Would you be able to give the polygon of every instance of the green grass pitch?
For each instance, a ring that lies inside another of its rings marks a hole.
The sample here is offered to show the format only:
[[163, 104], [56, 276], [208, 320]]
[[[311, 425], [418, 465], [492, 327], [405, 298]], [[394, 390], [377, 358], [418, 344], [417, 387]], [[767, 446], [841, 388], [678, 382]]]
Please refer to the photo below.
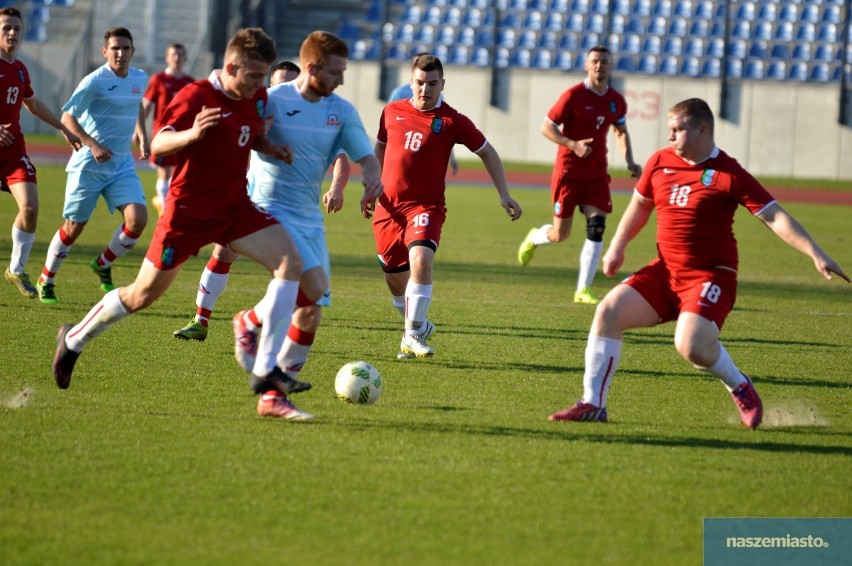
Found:
[[[195, 287], [210, 249], [186, 264], [175, 285], [159, 303], [112, 328], [83, 351], [70, 390], [58, 391], [50, 376], [55, 333], [61, 322], [78, 321], [102, 295], [87, 264], [103, 247], [119, 222], [100, 209], [66, 261], [56, 283], [60, 304], [51, 307], [21, 297], [8, 283], [0, 286], [2, 373], [0, 380], [0, 562], [6, 564], [245, 564], [255, 563], [389, 565], [698, 564], [702, 561], [702, 517], [839, 517], [851, 515], [852, 414], [852, 288], [843, 281], [824, 281], [810, 262], [742, 211], [735, 225], [741, 248], [740, 299], [723, 332], [724, 343], [739, 366], [752, 376], [766, 406], [765, 426], [754, 432], [744, 429], [723, 386], [690, 366], [673, 351], [671, 325], [629, 333], [609, 401], [610, 424], [549, 423], [546, 416], [580, 397], [583, 353], [593, 309], [571, 303], [583, 230], [578, 226], [567, 243], [542, 249], [526, 269], [516, 265], [516, 247], [527, 231], [550, 215], [547, 191], [514, 190], [526, 213], [519, 223], [509, 223], [493, 189], [453, 186], [448, 190], [449, 216], [435, 267], [433, 360], [396, 361], [401, 326], [374, 256], [370, 225], [355, 213], [361, 187], [352, 183], [344, 212], [326, 219], [332, 258], [333, 306], [328, 309], [304, 377], [315, 389], [296, 397], [297, 406], [319, 417], [306, 424], [259, 418], [245, 378], [233, 360], [230, 316], [260, 299], [268, 277], [250, 261], [237, 262], [205, 343], [179, 343], [171, 336], [194, 312]], [[848, 272], [852, 272], [849, 208], [793, 204], [787, 207]], [[360, 359], [373, 363], [383, 375], [384, 394], [374, 406], [348, 405], [334, 398], [333, 379], [342, 363]], [[35, 279], [61, 215], [64, 174], [60, 168], [41, 166], [41, 222], [28, 270]], [[113, 268], [118, 284], [133, 280], [153, 229], [153, 219], [140, 245]], [[651, 225], [628, 249], [626, 271], [640, 267], [654, 255]], [[7, 263], [14, 204], [7, 194], [0, 201], [0, 258]], [[628, 198], [618, 194], [609, 230], [611, 236]], [[604, 294], [616, 281], [597, 275], [594, 291]], [[148, 171], [143, 178], [150, 195], [154, 180]]]

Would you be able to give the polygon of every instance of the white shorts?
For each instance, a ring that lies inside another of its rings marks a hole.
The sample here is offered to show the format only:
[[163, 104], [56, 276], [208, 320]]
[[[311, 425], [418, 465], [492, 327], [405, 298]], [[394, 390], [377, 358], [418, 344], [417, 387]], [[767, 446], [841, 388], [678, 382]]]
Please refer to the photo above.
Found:
[[146, 207], [146, 201], [141, 182], [133, 168], [125, 172], [116, 174], [108, 174], [85, 171], [76, 171], [68, 172], [65, 191], [65, 202], [63, 212], [63, 217], [74, 222], [85, 222], [90, 219], [96, 207], [99, 197], [103, 196], [110, 212], [113, 213], [118, 207], [129, 204], [140, 204]]
[[[323, 226], [306, 226], [292, 223], [287, 218], [273, 210], [269, 212], [285, 229], [293, 240], [301, 257], [303, 265], [303, 273], [320, 266], [323, 268], [330, 281], [330, 259]], [[329, 282], [329, 287], [324, 294], [316, 303], [321, 306], [331, 306], [331, 291]]]

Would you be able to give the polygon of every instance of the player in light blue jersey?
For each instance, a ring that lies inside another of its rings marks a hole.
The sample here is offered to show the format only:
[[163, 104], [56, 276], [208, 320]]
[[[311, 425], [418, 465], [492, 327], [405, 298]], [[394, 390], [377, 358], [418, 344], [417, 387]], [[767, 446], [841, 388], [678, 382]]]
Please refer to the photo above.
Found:
[[125, 255], [137, 242], [147, 223], [146, 201], [131, 151], [131, 140], [135, 133], [140, 142], [140, 158], [146, 159], [150, 153], [142, 99], [149, 78], [144, 71], [129, 66], [135, 51], [131, 32], [125, 28], [117, 27], [106, 31], [102, 53], [108, 62], [83, 79], [63, 108], [62, 123], [83, 142], [84, 147], [72, 155], [66, 168], [67, 176], [63, 224], [55, 234], [49, 247], [45, 264], [37, 285], [42, 303], [56, 303], [55, 276], [76, 239], [81, 235], [102, 195], [110, 211], [120, 210], [124, 220], [115, 232], [110, 243], [89, 265], [98, 277], [102, 292], [114, 290], [110, 266], [117, 258]]
[[[342, 151], [361, 165], [365, 190], [360, 204], [363, 217], [370, 218], [376, 200], [383, 190], [380, 167], [373, 150], [373, 145], [354, 106], [332, 92], [342, 84], [348, 56], [348, 45], [329, 32], [315, 31], [303, 42], [300, 52], [302, 71], [295, 80], [274, 86], [269, 90], [268, 113], [274, 117], [267, 136], [275, 143], [288, 145], [293, 155], [292, 165], [277, 163], [253, 152], [249, 170], [249, 186], [252, 200], [269, 212], [283, 225], [297, 245], [303, 264], [299, 298], [287, 337], [278, 359], [280, 367], [291, 377], [296, 377], [307, 359], [321, 316], [321, 307], [329, 305], [329, 256], [325, 239], [323, 215], [319, 207], [325, 173]], [[238, 257], [227, 248], [217, 245], [200, 281], [197, 299], [198, 313], [188, 326], [173, 333], [177, 338], [202, 340], [206, 338], [209, 318], [216, 301], [224, 290], [231, 263]], [[335, 176], [330, 190], [322, 196], [323, 209], [329, 213], [338, 212], [343, 206], [343, 183]], [[237, 333], [255, 332], [258, 322], [250, 310], [235, 317], [234, 328]], [[316, 291], [325, 295], [316, 303], [306, 300], [305, 295], [316, 295]]]

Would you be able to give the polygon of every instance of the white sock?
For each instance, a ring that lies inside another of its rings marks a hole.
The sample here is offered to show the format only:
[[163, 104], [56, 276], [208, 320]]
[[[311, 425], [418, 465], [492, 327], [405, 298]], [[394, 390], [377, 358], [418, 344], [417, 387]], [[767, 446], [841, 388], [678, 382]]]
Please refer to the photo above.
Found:
[[73, 245], [74, 241], [69, 238], [60, 228], [54, 235], [49, 246], [46, 256], [45, 264], [41, 275], [39, 279], [42, 283], [54, 283], [56, 275]]
[[551, 227], [552, 229], [552, 224], [545, 224], [539, 228], [531, 235], [529, 239], [534, 245], [538, 246], [552, 243], [548, 236], [548, 232]]
[[134, 234], [128, 230], [125, 224], [121, 224], [116, 230], [106, 250], [102, 253], [98, 259], [98, 264], [104, 267], [109, 267], [116, 259], [124, 256], [135, 246], [139, 239], [139, 235]]
[[255, 311], [261, 321], [262, 327], [258, 344], [258, 351], [253, 370], [254, 375], [265, 376], [276, 367], [276, 358], [281, 349], [289, 327], [297, 298], [299, 286], [299, 280], [272, 279], [269, 284], [264, 299], [255, 307]]
[[392, 301], [393, 305], [399, 312], [404, 319], [405, 317], [405, 295], [400, 296], [392, 295]]
[[309, 354], [311, 350], [315, 334], [304, 332], [291, 324], [287, 337], [277, 358], [278, 366], [288, 375], [294, 379], [298, 379], [299, 375], [307, 361]]
[[163, 205], [163, 209], [165, 210], [165, 205], [169, 187], [170, 183], [169, 179], [157, 179], [155, 186], [157, 196], [159, 196]]
[[69, 349], [78, 352], [89, 342], [104, 332], [113, 324], [128, 316], [129, 314], [119, 298], [119, 288], [107, 293], [89, 312], [82, 321], [72, 328], [66, 335], [66, 344]]
[[746, 382], [746, 378], [734, 363], [729, 354], [720, 342], [720, 354], [719, 358], [713, 366], [705, 368], [698, 366], [694, 366], [700, 370], [705, 371], [720, 379], [730, 393], [741, 384]]
[[12, 249], [9, 270], [13, 273], [19, 275], [23, 272], [31, 251], [35, 238], [35, 233], [26, 232], [13, 226], [12, 229]]
[[622, 340], [612, 339], [589, 335], [585, 353], [584, 392], [583, 398], [584, 402], [592, 404], [599, 408], [606, 407], [607, 395], [620, 359], [622, 347]]
[[225, 289], [229, 278], [229, 273], [222, 274], [211, 271], [205, 267], [199, 282], [196, 304], [198, 307], [212, 311]]
[[603, 247], [603, 242], [596, 242], [586, 239], [580, 255], [578, 281], [577, 284], [577, 292], [581, 292], [585, 288], [591, 287], [593, 281], [597, 270]]
[[431, 301], [432, 295], [432, 284], [423, 285], [414, 283], [410, 279], [407, 285], [405, 298], [406, 302], [406, 310], [405, 314], [406, 322], [406, 327], [410, 329], [419, 329], [426, 318]]

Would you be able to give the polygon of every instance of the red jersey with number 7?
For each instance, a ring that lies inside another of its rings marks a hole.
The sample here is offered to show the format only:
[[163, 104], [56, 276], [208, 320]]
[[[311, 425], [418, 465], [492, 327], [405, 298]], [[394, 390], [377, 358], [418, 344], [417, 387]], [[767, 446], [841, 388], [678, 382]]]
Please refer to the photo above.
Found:
[[753, 214], [758, 214], [775, 201], [771, 194], [733, 158], [716, 147], [707, 159], [699, 163], [691, 164], [678, 156], [671, 147], [654, 153], [647, 162], [635, 189], [638, 194], [654, 201], [657, 218], [657, 245], [659, 256], [672, 272], [691, 269], [705, 270], [721, 267], [736, 270], [738, 266], [738, 252], [733, 230], [734, 216], [738, 206], [743, 205]]
[[409, 99], [392, 102], [386, 105], [381, 116], [377, 138], [380, 143], [385, 144], [382, 179], [384, 192], [380, 199], [382, 205], [396, 206], [400, 203], [445, 203], [445, 178], [450, 155], [454, 145], [458, 143], [464, 145], [473, 152], [481, 150], [488, 141], [469, 118], [455, 110], [442, 100], [433, 109], [426, 111], [417, 110]]

